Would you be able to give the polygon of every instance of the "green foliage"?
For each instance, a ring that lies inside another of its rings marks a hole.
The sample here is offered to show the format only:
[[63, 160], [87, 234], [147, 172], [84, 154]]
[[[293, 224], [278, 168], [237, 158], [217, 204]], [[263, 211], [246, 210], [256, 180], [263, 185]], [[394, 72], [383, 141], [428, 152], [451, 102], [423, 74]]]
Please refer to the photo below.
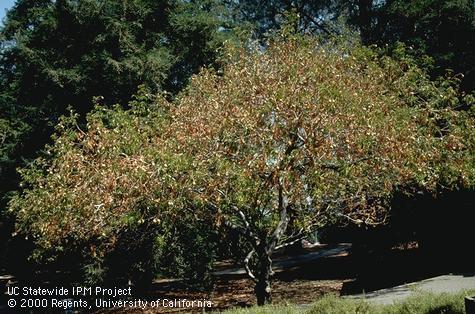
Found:
[[47, 101], [51, 111], [71, 103], [79, 109], [87, 106], [92, 96], [103, 95], [108, 103], [125, 103], [135, 91], [137, 86], [144, 83], [154, 92], [164, 84], [179, 89], [190, 74], [197, 70], [200, 65], [212, 63], [219, 47], [225, 37], [224, 32], [218, 32], [218, 27], [225, 27], [227, 22], [218, 5], [212, 1], [202, 1], [191, 3], [184, 1], [106, 1], [88, 0], [84, 1], [42, 1], [35, 3], [27, 1], [18, 1], [13, 9], [9, 11], [5, 25], [2, 29], [2, 70], [15, 84], [19, 104], [33, 106]]
[[473, 53], [475, 28], [475, 3], [469, 0], [459, 1], [434, 0], [428, 1], [408, 1], [392, 0], [385, 3], [381, 8], [375, 9], [373, 14], [377, 22], [372, 32], [372, 42], [385, 43], [391, 43], [397, 41], [401, 41], [413, 48], [412, 54], [422, 59], [425, 54], [433, 58], [433, 67], [430, 72], [434, 76], [444, 76], [447, 69], [453, 70], [456, 74], [461, 73], [466, 76], [463, 80], [463, 89], [470, 91], [475, 87], [473, 83], [474, 79], [475, 61]]
[[325, 313], [331, 309], [336, 313], [371, 313], [373, 307], [367, 302], [362, 300], [358, 300], [342, 299], [334, 295], [327, 295], [315, 302], [311, 309], [308, 313], [314, 313], [316, 314]]
[[163, 223], [163, 229], [161, 235], [156, 238], [157, 244], [156, 258], [158, 265], [159, 275], [174, 278], [183, 278], [187, 280], [189, 287], [200, 289], [209, 289], [212, 283], [211, 272], [216, 257], [217, 245], [219, 240], [211, 222], [198, 218], [195, 215], [183, 214], [170, 221]]
[[301, 306], [295, 305], [269, 305], [265, 306], [248, 308], [239, 308], [228, 310], [223, 313], [240, 314], [270, 314], [274, 313], [285, 314], [291, 314], [304, 313], [308, 312]]

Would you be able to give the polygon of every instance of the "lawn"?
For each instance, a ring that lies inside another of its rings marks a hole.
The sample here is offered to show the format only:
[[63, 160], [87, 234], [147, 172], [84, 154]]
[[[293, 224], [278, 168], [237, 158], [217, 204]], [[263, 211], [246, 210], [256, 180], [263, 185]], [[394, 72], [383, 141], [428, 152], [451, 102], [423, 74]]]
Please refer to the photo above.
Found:
[[424, 292], [419, 292], [415, 295], [404, 300], [390, 305], [375, 305], [363, 300], [355, 300], [345, 299], [332, 295], [328, 295], [320, 299], [311, 305], [306, 306], [287, 304], [289, 305], [272, 305], [264, 307], [254, 307], [242, 309], [235, 309], [224, 312], [227, 314], [245, 314], [250, 313], [264, 314], [266, 313], [273, 314], [320, 313], [342, 313], [375, 314], [426, 313], [436, 314], [437, 313], [456, 313], [465, 314], [464, 297], [470, 295], [475, 295], [475, 290], [471, 290], [456, 294], [442, 293], [444, 294], [436, 294]]

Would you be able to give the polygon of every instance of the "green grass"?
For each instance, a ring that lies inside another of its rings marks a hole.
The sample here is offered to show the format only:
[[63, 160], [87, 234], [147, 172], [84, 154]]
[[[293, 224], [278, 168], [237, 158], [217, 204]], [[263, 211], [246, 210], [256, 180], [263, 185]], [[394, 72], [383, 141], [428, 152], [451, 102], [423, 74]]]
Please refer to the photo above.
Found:
[[256, 307], [240, 309], [227, 310], [225, 314], [245, 314], [250, 313], [267, 314], [295, 314], [300, 313], [317, 314], [332, 313], [336, 314], [340, 313], [363, 314], [393, 314], [412, 313], [433, 314], [446, 313], [465, 314], [464, 297], [470, 295], [475, 295], [475, 290], [470, 290], [456, 294], [442, 293], [444, 294], [436, 294], [424, 292], [419, 292], [403, 301], [388, 305], [375, 305], [363, 300], [343, 299], [333, 295], [328, 295], [320, 299], [310, 306], [286, 305], [274, 305], [263, 307]]

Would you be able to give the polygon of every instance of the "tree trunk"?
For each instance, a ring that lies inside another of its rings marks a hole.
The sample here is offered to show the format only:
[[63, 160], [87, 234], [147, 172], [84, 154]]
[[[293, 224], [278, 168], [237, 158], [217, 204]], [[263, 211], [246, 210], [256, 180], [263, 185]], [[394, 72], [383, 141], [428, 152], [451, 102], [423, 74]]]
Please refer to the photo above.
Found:
[[[252, 241], [258, 240], [253, 244], [253, 250], [248, 255], [245, 260], [246, 269], [256, 283], [255, 288], [255, 292], [258, 306], [272, 303], [270, 278], [273, 274], [272, 267], [272, 261], [271, 256], [278, 242], [287, 229], [289, 218], [287, 215], [288, 201], [287, 197], [285, 196], [281, 178], [279, 178], [278, 190], [279, 194], [278, 198], [279, 204], [280, 220], [273, 233], [269, 234], [265, 231], [261, 232], [255, 237], [250, 237]], [[257, 256], [257, 271], [255, 275], [250, 272], [248, 266], [249, 258], [254, 252]], [[245, 218], [244, 214], [240, 212], [246, 225], [249, 226]], [[294, 148], [287, 149], [287, 154], [290, 154]], [[251, 233], [247, 226], [248, 233]]]
[[257, 253], [259, 266], [258, 267], [258, 272], [256, 277], [255, 294], [257, 299], [257, 303], [259, 306], [272, 303], [270, 278], [272, 273], [272, 269], [271, 252], [267, 249], [264, 241], [262, 241], [259, 249]]
[[272, 303], [271, 287], [269, 279], [263, 279], [265, 278], [261, 279], [258, 279], [258, 281], [255, 286], [255, 294], [257, 299], [257, 303], [259, 306], [268, 304]]
[[371, 0], [358, 0], [358, 24], [360, 31], [361, 39], [363, 44], [369, 44], [371, 41], [371, 17], [372, 13], [373, 1]]

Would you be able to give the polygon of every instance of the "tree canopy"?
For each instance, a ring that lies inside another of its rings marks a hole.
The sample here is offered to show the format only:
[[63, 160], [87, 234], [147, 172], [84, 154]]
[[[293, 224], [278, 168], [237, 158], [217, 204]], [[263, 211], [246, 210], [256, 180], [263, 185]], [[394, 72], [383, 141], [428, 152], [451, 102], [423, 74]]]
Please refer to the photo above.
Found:
[[244, 49], [229, 49], [224, 70], [203, 69], [173, 103], [160, 96], [156, 100], [145, 91], [133, 102], [129, 110], [99, 107], [89, 115], [87, 129], [78, 127], [73, 117], [63, 120], [54, 143], [47, 151], [48, 155], [22, 171], [25, 190], [11, 201], [10, 210], [18, 216], [18, 231], [34, 238], [41, 252], [61, 253], [74, 243], [86, 243], [85, 254], [102, 254], [113, 249], [120, 231], [143, 225], [159, 228], [164, 221], [185, 216], [196, 220], [211, 221], [225, 230], [231, 228], [239, 231], [249, 251], [244, 260], [248, 273], [256, 282], [256, 293], [260, 304], [270, 301], [271, 256], [277, 248], [302, 237], [314, 228], [342, 218], [362, 225], [384, 223], [391, 197], [398, 191], [436, 190], [440, 188], [473, 187], [475, 180], [474, 155], [474, 122], [470, 112], [453, 110], [446, 104], [457, 98], [448, 87], [435, 85], [410, 59], [393, 60], [361, 47], [344, 48], [335, 43], [323, 43], [311, 38], [295, 36], [285, 31], [270, 41], [264, 50], [259, 45], [251, 52]]

